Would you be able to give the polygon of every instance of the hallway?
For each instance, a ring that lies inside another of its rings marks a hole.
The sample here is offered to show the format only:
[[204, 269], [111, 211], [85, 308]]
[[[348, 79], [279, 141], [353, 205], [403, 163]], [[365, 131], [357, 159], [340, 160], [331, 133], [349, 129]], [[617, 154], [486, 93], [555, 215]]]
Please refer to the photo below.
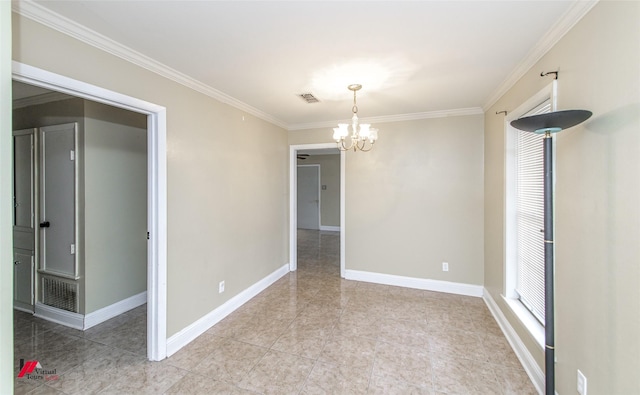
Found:
[[[57, 368], [60, 379], [36, 386], [16, 378], [16, 394], [83, 394], [92, 393], [115, 394], [211, 394], [215, 393], [248, 394], [536, 394], [534, 388], [482, 299], [411, 289], [344, 280], [339, 277], [339, 233], [298, 230], [298, 270], [285, 276], [174, 355], [161, 362], [147, 362], [142, 354], [116, 346], [107, 345], [105, 341], [54, 324], [29, 326], [19, 312], [16, 316], [16, 358], [39, 359], [45, 368]], [[34, 355], [19, 355], [18, 350], [25, 350], [25, 343]], [[32, 339], [18, 338], [28, 332], [29, 327]]]

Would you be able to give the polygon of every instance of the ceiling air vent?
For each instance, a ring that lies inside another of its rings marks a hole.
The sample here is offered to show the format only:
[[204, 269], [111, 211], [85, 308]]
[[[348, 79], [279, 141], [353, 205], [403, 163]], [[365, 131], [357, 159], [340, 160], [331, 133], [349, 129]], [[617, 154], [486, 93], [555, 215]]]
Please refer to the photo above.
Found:
[[313, 103], [317, 103], [320, 101], [311, 93], [302, 93], [297, 95], [305, 101], [310, 104]]

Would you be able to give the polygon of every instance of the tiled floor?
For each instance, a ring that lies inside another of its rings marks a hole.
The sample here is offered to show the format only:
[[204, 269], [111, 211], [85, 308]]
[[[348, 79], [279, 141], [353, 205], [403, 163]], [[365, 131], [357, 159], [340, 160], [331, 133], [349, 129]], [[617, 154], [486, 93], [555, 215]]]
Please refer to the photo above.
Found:
[[398, 394], [536, 394], [535, 390], [494, 320], [481, 299], [388, 286], [342, 280], [339, 276], [338, 256], [339, 236], [332, 232], [299, 231], [299, 271], [287, 275], [174, 355], [161, 362], [147, 362], [144, 355], [145, 310], [140, 308], [82, 333], [17, 313], [15, 321], [16, 358], [38, 359], [45, 368], [56, 368], [61, 378], [38, 386], [16, 379], [16, 394], [85, 394], [92, 393], [115, 394]]

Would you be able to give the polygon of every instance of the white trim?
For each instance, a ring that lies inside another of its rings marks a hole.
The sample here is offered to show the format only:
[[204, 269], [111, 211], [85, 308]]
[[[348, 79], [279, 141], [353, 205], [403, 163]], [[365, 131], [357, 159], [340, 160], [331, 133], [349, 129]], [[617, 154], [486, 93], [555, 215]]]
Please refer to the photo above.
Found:
[[48, 306], [40, 302], [36, 302], [34, 316], [79, 330], [83, 330], [84, 315]]
[[275, 271], [238, 294], [217, 308], [169, 338], [167, 342], [167, 356], [171, 356], [237, 309], [271, 285], [289, 272], [289, 264], [285, 264]]
[[488, 308], [497, 322], [516, 355], [520, 361], [539, 394], [544, 394], [545, 380], [544, 373], [507, 319], [489, 292], [485, 288], [483, 298]]
[[[359, 122], [373, 124], [394, 122], [398, 122], [437, 118], [476, 115], [481, 115], [485, 113], [481, 107], [473, 107], [471, 108], [467, 108], [447, 110], [434, 111], [406, 114], [361, 118]], [[329, 121], [309, 123], [299, 124], [290, 124], [287, 129], [290, 131], [312, 129], [330, 127], [328, 128], [334, 127], [339, 123], [348, 123], [352, 121], [348, 120], [337, 120], [335, 121]]]
[[12, 32], [12, 21], [11, 4], [7, 1], [0, 1], [0, 145], [0, 334], [0, 393], [7, 394], [12, 394], [14, 390], [15, 370], [15, 360], [12, 356], [14, 351], [14, 330], [20, 330], [13, 326], [12, 312], [14, 298], [13, 291], [13, 274], [14, 270], [13, 259], [13, 191], [13, 145], [11, 133], [12, 127], [12, 119], [11, 103], [12, 99], [11, 78]]
[[145, 291], [95, 311], [84, 316], [84, 322], [83, 329], [86, 330], [92, 327], [142, 305], [147, 302], [147, 291]]
[[483, 296], [483, 286], [479, 285], [452, 282], [437, 280], [409, 277], [380, 273], [369, 272], [353, 270], [346, 270], [346, 279], [373, 283], [425, 290], [449, 293], [468, 296], [479, 297]]
[[330, 226], [320, 225], [320, 230], [323, 231], [327, 231], [340, 232], [341, 229], [340, 226]]
[[31, 314], [33, 315], [34, 311], [33, 312], [34, 308], [32, 305], [28, 305], [21, 302], [15, 301], [14, 300], [14, 304], [13, 309], [16, 310]]
[[[299, 150], [332, 149], [336, 148], [336, 143], [319, 143], [315, 144], [290, 145], [289, 178], [289, 206], [290, 210], [289, 215], [289, 248], [290, 270], [293, 271], [297, 270], [297, 153]], [[341, 231], [340, 238], [340, 276], [345, 279], [345, 260], [346, 254], [345, 233], [345, 209], [346, 185], [345, 181], [346, 165], [346, 158], [345, 151], [341, 151], [340, 170], [340, 227]]]
[[286, 123], [268, 114], [230, 96], [189, 76], [109, 38], [30, 0], [12, 1], [12, 10], [23, 16], [76, 39], [82, 42], [104, 51], [164, 77], [215, 99], [280, 127], [286, 128]]
[[147, 281], [148, 300], [147, 317], [147, 352], [149, 360], [158, 361], [166, 358], [167, 282], [167, 197], [166, 138], [166, 111], [164, 107], [70, 78], [18, 62], [13, 61], [12, 68], [14, 80], [54, 90], [112, 106], [148, 115], [148, 227], [151, 237], [148, 242]]
[[[552, 27], [538, 42], [529, 52], [525, 58], [519, 63], [504, 81], [486, 100], [482, 108], [485, 112], [492, 106], [520, 80], [547, 52], [553, 48], [564, 35], [568, 32], [597, 4], [599, 0], [585, 0], [581, 1], [573, 1], [570, 7]], [[556, 70], [538, 70], [535, 72], [552, 71]]]
[[526, 328], [538, 345], [541, 351], [544, 351], [545, 345], [545, 331], [544, 327], [528, 309], [523, 304], [519, 299], [506, 297], [505, 295], [501, 295], [502, 299], [512, 312], [518, 319], [525, 328]]
[[346, 151], [341, 151], [340, 155], [340, 227], [341, 231], [340, 236], [340, 272], [341, 278], [346, 278]]

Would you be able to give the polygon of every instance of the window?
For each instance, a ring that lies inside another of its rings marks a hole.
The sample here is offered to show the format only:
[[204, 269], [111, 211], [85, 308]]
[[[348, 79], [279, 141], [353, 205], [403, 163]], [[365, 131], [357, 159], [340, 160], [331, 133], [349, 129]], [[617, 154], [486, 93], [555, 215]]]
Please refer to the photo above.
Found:
[[[544, 323], [545, 300], [544, 271], [544, 239], [543, 235], [544, 217], [544, 180], [543, 157], [543, 135], [513, 129], [515, 136], [515, 212], [516, 266], [517, 278], [515, 290], [520, 301], [540, 322]], [[526, 116], [535, 115], [550, 112], [552, 100], [548, 99], [524, 115]]]
[[546, 113], [555, 109], [555, 97], [556, 87], [555, 82], [544, 89], [507, 116], [505, 129], [506, 147], [506, 164], [505, 215], [506, 237], [505, 298], [515, 313], [536, 338], [542, 338], [545, 308], [544, 263], [544, 193], [543, 136], [518, 130], [510, 126], [510, 122], [521, 117]]

